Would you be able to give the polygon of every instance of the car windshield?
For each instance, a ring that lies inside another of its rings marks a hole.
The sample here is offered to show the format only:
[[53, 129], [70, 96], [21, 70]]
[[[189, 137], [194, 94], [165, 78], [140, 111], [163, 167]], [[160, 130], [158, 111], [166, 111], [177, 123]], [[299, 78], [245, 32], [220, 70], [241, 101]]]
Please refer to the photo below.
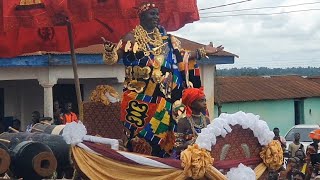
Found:
[[309, 138], [309, 133], [317, 128], [294, 128], [290, 130], [285, 137], [286, 141], [294, 141], [294, 134], [296, 133], [300, 133], [300, 142], [310, 142], [313, 140]]

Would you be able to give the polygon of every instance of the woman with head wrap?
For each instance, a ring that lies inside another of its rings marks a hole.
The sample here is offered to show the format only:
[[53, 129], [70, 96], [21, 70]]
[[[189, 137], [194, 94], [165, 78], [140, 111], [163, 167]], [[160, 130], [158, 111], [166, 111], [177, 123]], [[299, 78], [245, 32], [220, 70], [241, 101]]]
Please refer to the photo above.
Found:
[[207, 107], [206, 102], [206, 98], [202, 88], [188, 88], [183, 91], [182, 99], [182, 103], [186, 106], [186, 117], [179, 119], [177, 127], [176, 140], [175, 148], [176, 152], [176, 156], [179, 157], [180, 152], [188, 147], [188, 145], [192, 145], [195, 141], [202, 128], [205, 128], [210, 122], [209, 118], [206, 115]]

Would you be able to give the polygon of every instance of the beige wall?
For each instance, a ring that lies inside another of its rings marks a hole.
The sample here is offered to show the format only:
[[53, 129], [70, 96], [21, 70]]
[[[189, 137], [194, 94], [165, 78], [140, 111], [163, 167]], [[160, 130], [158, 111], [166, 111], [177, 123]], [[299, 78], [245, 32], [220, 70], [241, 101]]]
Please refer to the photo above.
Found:
[[23, 127], [27, 125], [31, 119], [31, 113], [36, 110], [43, 114], [43, 88], [39, 84], [37, 80], [21, 80], [15, 81], [0, 81], [0, 87], [4, 89], [4, 116], [12, 116], [15, 118], [20, 119]]
[[[39, 111], [42, 116], [43, 114], [43, 89], [37, 80], [12, 80], [10, 81], [0, 81], [0, 88], [4, 88], [4, 95], [5, 117], [12, 116], [17, 119], [21, 120], [23, 130], [31, 121], [31, 113], [34, 111]], [[81, 79], [80, 81], [83, 86], [84, 90], [84, 100], [87, 101], [89, 97], [92, 90], [98, 85], [103, 84], [107, 84], [113, 86], [120, 94], [122, 87], [122, 83], [118, 83], [118, 82], [112, 79]], [[59, 80], [58, 83], [61, 84], [72, 84], [73, 80]]]
[[[62, 84], [64, 83], [69, 84], [74, 84], [73, 79], [73, 72], [71, 66], [54, 66], [50, 67], [10, 67], [0, 68], [0, 88], [4, 88], [5, 117], [10, 116], [21, 120], [23, 130], [31, 120], [31, 113], [36, 110], [43, 114], [45, 101], [44, 94], [44, 89], [42, 85], [53, 85], [57, 83]], [[92, 90], [99, 84], [106, 84], [113, 85], [120, 93], [121, 91], [122, 83], [124, 79], [124, 67], [121, 65], [110, 66], [104, 65], [78, 65], [78, 72], [80, 79], [80, 83], [83, 84], [84, 90], [84, 100], [87, 100]], [[53, 109], [48, 105], [47, 110], [48, 112], [48, 108]]]

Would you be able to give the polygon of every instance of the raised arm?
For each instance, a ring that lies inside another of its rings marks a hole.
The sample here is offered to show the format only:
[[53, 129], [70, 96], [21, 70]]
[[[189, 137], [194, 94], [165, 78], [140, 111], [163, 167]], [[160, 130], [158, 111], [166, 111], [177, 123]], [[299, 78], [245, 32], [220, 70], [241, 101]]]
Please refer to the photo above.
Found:
[[133, 43], [134, 43], [134, 37], [132, 32], [128, 32], [118, 43], [115, 43], [108, 41], [103, 38], [101, 39], [105, 42], [103, 43], [104, 47], [104, 51], [105, 50], [103, 54], [103, 59], [106, 64], [111, 65], [117, 63], [122, 57], [124, 53], [123, 44], [123, 42], [127, 42], [129, 41]]

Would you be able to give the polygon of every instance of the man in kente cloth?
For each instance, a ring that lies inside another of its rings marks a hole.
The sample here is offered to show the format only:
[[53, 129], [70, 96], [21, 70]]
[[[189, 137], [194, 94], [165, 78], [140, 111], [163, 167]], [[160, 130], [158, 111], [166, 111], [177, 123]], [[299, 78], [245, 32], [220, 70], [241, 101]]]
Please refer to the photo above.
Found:
[[[171, 35], [167, 34], [164, 28], [159, 25], [159, 10], [155, 3], [143, 3], [138, 9], [140, 24], [135, 27], [135, 29], [124, 36], [122, 40], [117, 44], [111, 42], [105, 41], [104, 45], [105, 49], [103, 56], [105, 64], [112, 64], [116, 63], [122, 58], [125, 69], [125, 78], [122, 102], [121, 120], [129, 132], [129, 140], [127, 146], [129, 150], [134, 152], [161, 157], [169, 157], [173, 149], [175, 141], [174, 134], [176, 127], [176, 122], [172, 115], [172, 105], [180, 100], [182, 96], [182, 90], [191, 84], [195, 87], [201, 87], [199, 68], [194, 59], [200, 59], [206, 57], [206, 54], [213, 54], [221, 50], [208, 45], [194, 51], [188, 52], [181, 49], [179, 40]], [[184, 62], [188, 62], [189, 66], [186, 72]]]
[[188, 88], [183, 91], [182, 102], [184, 106], [185, 104], [186, 110], [186, 116], [178, 120], [177, 132], [175, 133], [176, 137], [175, 149], [173, 157], [179, 159], [181, 151], [185, 149], [190, 145], [194, 144], [196, 139], [198, 135], [201, 131], [201, 129], [206, 128], [210, 121], [207, 115], [207, 109], [206, 98], [202, 87], [200, 88]]

